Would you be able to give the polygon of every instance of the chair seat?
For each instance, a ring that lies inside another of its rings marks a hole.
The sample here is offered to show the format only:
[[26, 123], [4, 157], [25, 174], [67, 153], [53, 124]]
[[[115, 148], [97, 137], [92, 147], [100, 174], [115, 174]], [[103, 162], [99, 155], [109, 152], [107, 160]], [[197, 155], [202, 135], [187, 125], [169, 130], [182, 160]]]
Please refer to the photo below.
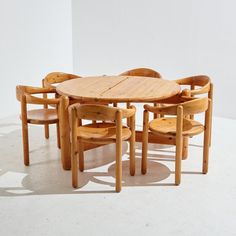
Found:
[[[78, 137], [84, 139], [82, 140], [86, 141], [98, 143], [106, 143], [115, 142], [116, 138], [116, 124], [114, 123], [96, 123], [94, 124], [90, 124], [78, 127]], [[124, 126], [122, 128], [122, 141], [125, 140], [126, 140], [131, 136], [131, 132], [129, 128]]]
[[[176, 125], [177, 119], [174, 117], [163, 117], [165, 118], [160, 118], [152, 120], [149, 124], [149, 128], [152, 132], [157, 133], [162, 135], [171, 136], [175, 136], [176, 134]], [[183, 135], [186, 136], [193, 136], [199, 134], [204, 131], [204, 127], [200, 122], [193, 120], [187, 119], [183, 119]]]
[[56, 123], [58, 122], [58, 118], [57, 111], [56, 109], [34, 109], [36, 110], [31, 110], [27, 111], [27, 122], [33, 124], [51, 124]]

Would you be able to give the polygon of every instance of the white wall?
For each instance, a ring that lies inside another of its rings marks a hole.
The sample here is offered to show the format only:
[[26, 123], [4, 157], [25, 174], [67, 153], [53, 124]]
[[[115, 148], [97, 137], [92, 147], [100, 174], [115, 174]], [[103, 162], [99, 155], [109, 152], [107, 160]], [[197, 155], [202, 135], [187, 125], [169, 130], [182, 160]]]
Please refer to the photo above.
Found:
[[0, 118], [13, 114], [17, 114], [20, 106], [15, 97], [15, 86], [18, 84], [36, 85], [41, 85], [41, 80], [44, 75], [52, 71], [65, 71], [72, 72], [72, 28], [71, 1], [65, 0], [42, 0], [38, 1], [34, 0], [0, 0], [0, 77], [0, 81], [1, 87], [0, 100], [1, 107]]
[[215, 115], [236, 118], [236, 109], [229, 108], [229, 105], [233, 105], [236, 81], [234, 70], [236, 59], [236, 26], [235, 28], [236, 16], [235, 12], [236, 6], [236, 1], [232, 0], [202, 0], [198, 1], [194, 0], [169, 0], [165, 1], [161, 0], [102, 0], [98, 1], [88, 0], [84, 1], [80, 0], [72, 0], [73, 24], [73, 50], [74, 72], [82, 75], [103, 74], [116, 74], [133, 67], [150, 67], [159, 71], [168, 79], [172, 79], [197, 74], [208, 74], [212, 79], [215, 86], [215, 107], [214, 111]]

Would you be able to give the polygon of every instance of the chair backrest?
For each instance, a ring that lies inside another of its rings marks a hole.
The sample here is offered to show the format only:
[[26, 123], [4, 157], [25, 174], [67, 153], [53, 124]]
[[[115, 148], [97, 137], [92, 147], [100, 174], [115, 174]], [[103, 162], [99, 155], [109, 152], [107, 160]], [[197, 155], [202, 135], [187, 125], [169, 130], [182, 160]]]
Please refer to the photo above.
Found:
[[197, 98], [184, 102], [177, 104], [172, 105], [164, 107], [154, 107], [146, 104], [145, 106], [144, 104], [144, 109], [148, 110], [148, 111], [152, 112], [165, 115], [177, 115], [177, 109], [178, 107], [182, 107], [183, 109], [183, 114], [184, 116], [196, 114], [207, 111], [209, 102], [209, 99], [206, 97], [202, 98]]
[[53, 72], [46, 75], [46, 76], [43, 80], [43, 85], [44, 87], [55, 88], [55, 85], [52, 84], [55, 84], [60, 83], [65, 81], [68, 80], [74, 79], [76, 78], [80, 78], [80, 76], [72, 74], [70, 74], [62, 72]]
[[122, 73], [122, 74], [119, 75], [124, 76], [140, 76], [149, 77], [160, 78], [162, 77], [160, 73], [151, 69], [147, 68], [135, 68], [137, 69], [132, 69]]
[[83, 105], [76, 103], [78, 104], [74, 104], [69, 107], [69, 112], [71, 113], [72, 110], [75, 110], [77, 115], [78, 120], [79, 119], [94, 120], [99, 121], [99, 120], [103, 121], [108, 120], [112, 121], [116, 120], [117, 113], [120, 112], [121, 112], [121, 118], [128, 118], [134, 115], [135, 113], [135, 107], [133, 106], [132, 105], [130, 109], [125, 109], [113, 107], [106, 106], [100, 105], [95, 105], [83, 104]]
[[[183, 95], [191, 96], [192, 95], [197, 95], [207, 93], [209, 93], [211, 85], [211, 81], [209, 77], [205, 75], [196, 75], [198, 76], [193, 76], [180, 79], [174, 81], [180, 85], [189, 85], [190, 87], [190, 89], [184, 89], [182, 92]], [[197, 85], [197, 89], [196, 87]]]
[[59, 99], [53, 98], [42, 98], [34, 96], [32, 95], [37, 94], [42, 94], [55, 93], [55, 89], [53, 88], [43, 88], [27, 86], [22, 85], [18, 85], [17, 87], [16, 85], [16, 97], [18, 101], [22, 102], [23, 99], [26, 104], [43, 104], [41, 105], [49, 104], [47, 105], [55, 104], [59, 104]]

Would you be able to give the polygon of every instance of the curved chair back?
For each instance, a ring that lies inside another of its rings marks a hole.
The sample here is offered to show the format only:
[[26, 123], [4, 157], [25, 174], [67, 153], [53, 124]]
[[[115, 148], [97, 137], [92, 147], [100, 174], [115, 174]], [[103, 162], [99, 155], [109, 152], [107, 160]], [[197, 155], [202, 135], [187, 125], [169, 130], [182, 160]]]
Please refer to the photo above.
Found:
[[51, 72], [53, 73], [49, 73], [43, 80], [43, 87], [46, 87], [55, 88], [55, 87], [54, 83], [55, 84], [63, 82], [67, 80], [78, 78], [80, 78], [80, 76], [72, 74], [70, 74], [62, 72]]
[[96, 105], [84, 104], [82, 105], [77, 103], [70, 106], [70, 112], [73, 110], [75, 110], [77, 115], [77, 118], [80, 119], [84, 119], [88, 120], [99, 121], [99, 120], [104, 121], [108, 120], [112, 121], [116, 120], [117, 114], [119, 112], [121, 112], [121, 119], [126, 118], [128, 118], [134, 115], [135, 113], [135, 109], [133, 106], [129, 109], [125, 109], [113, 107], [106, 106], [100, 105]]
[[122, 74], [119, 75], [124, 76], [140, 76], [149, 77], [160, 78], [162, 77], [160, 73], [154, 70], [147, 68], [135, 68], [137, 69], [132, 69], [122, 73]]
[[53, 98], [54, 99], [35, 97], [37, 96], [32, 96], [35, 94], [42, 94], [55, 93], [55, 89], [53, 88], [42, 88], [29, 86], [20, 85], [16, 86], [16, 97], [18, 101], [22, 102], [23, 98], [26, 104], [35, 104], [50, 105], [57, 104], [59, 103], [59, 99]]
[[154, 107], [146, 104], [145, 106], [144, 104], [144, 109], [148, 111], [160, 114], [167, 115], [177, 115], [177, 113], [178, 107], [182, 107], [184, 116], [189, 115], [197, 114], [203, 112], [204, 112], [208, 109], [208, 105], [210, 100], [206, 97], [202, 98], [197, 98], [190, 100], [187, 98], [187, 101], [181, 103], [163, 107]]
[[182, 92], [183, 95], [191, 96], [196, 95], [207, 93], [209, 93], [209, 92], [211, 88], [211, 81], [209, 77], [205, 75], [199, 75], [195, 76], [187, 77], [185, 78], [176, 80], [174, 81], [180, 85], [188, 85], [191, 87], [188, 89], [184, 89]]

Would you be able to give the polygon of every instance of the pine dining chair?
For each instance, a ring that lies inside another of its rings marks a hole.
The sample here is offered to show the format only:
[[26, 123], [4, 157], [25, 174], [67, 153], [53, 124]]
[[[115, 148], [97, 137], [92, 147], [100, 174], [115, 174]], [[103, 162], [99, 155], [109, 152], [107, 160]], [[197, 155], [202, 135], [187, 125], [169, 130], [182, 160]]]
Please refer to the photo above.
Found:
[[[179, 185], [181, 181], [181, 171], [182, 149], [183, 138], [192, 136], [197, 135], [204, 132], [203, 159], [203, 164], [202, 171], [205, 175], [208, 171], [209, 146], [210, 136], [210, 131], [211, 109], [211, 99], [206, 98], [202, 98], [180, 97], [179, 95], [179, 104], [173, 104], [169, 106], [161, 107], [155, 107], [148, 105], [144, 105], [144, 109], [143, 119], [144, 123], [143, 130], [142, 153], [142, 163], [141, 170], [142, 174], [146, 174], [147, 168], [148, 135], [149, 131], [153, 134], [170, 137], [174, 137], [176, 140], [175, 173], [175, 184]], [[204, 124], [194, 120], [186, 118], [190, 115], [196, 114], [205, 112], [205, 119]], [[149, 122], [149, 112], [161, 114], [170, 116], [174, 117], [164, 117], [155, 119]]]
[[[79, 159], [79, 167], [80, 171], [84, 171], [84, 158], [83, 143], [108, 144], [112, 143], [116, 143], [116, 192], [120, 192], [122, 183], [122, 141], [129, 140], [130, 144], [130, 174], [134, 175], [135, 173], [135, 108], [136, 107], [132, 106], [128, 109], [123, 109], [114, 107], [110, 107], [101, 105], [90, 105], [86, 104], [82, 105], [78, 104], [74, 104], [69, 107], [69, 112], [71, 131], [71, 155], [72, 177], [72, 186], [76, 188], [78, 187], [78, 157]], [[101, 121], [103, 122], [97, 122], [93, 124], [82, 125], [82, 119], [90, 120]], [[122, 119], [130, 117], [130, 126], [128, 127], [122, 125]]]
[[[40, 97], [34, 96], [41, 94], [41, 95], [48, 94], [55, 94], [55, 88], [41, 88], [28, 86], [18, 85], [16, 88], [16, 95], [17, 99], [21, 104], [21, 111], [20, 118], [22, 122], [22, 131], [23, 145], [24, 163], [27, 167], [30, 163], [29, 158], [29, 151], [28, 128], [28, 124], [44, 125], [55, 124], [57, 125], [57, 144], [59, 149], [60, 147], [59, 122], [56, 108], [49, 109], [47, 108], [28, 110], [27, 107], [28, 104], [41, 105], [50, 105], [59, 106], [59, 99], [53, 98], [48, 99]], [[49, 138], [48, 133], [45, 133], [45, 138]]]
[[[124, 72], [119, 75], [122, 76], [136, 76], [147, 77], [151, 77], [159, 79], [163, 78], [162, 77], [160, 73], [152, 69], [148, 68], [134, 68], [136, 69], [132, 69]], [[125, 103], [127, 104], [127, 108], [129, 108], [131, 104], [129, 102]], [[158, 115], [156, 114], [154, 114], [154, 118], [157, 118]], [[156, 103], [154, 103], [154, 106], [158, 106], [158, 104]], [[130, 121], [128, 120], [127, 120], [128, 122]]]
[[[211, 99], [210, 109], [212, 110], [212, 109], [213, 105], [213, 84], [208, 76], [204, 75], [195, 75], [197, 76], [193, 76], [175, 80], [175, 82], [182, 86], [183, 88], [181, 92], [182, 96], [186, 96], [193, 97], [197, 95], [202, 95], [206, 94], [209, 99]], [[211, 143], [212, 123], [212, 116], [210, 119], [210, 140], [209, 144], [211, 147]], [[194, 119], [194, 115], [190, 115], [190, 119]], [[211, 115], [212, 113], [212, 112], [211, 110]], [[188, 88], [185, 87], [187, 86]]]

